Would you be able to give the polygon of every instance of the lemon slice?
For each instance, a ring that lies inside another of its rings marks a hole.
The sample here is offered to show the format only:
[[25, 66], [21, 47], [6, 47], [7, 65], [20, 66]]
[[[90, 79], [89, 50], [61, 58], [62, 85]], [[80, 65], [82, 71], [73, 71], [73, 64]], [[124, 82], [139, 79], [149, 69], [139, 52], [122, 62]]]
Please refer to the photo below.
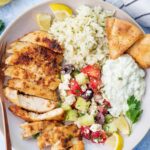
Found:
[[113, 123], [120, 132], [125, 135], [129, 135], [131, 130], [130, 129], [129, 123], [127, 121], [123, 115], [121, 115], [121, 116], [116, 119], [115, 119]]
[[11, 0], [0, 0], [0, 6], [3, 6], [9, 3]]
[[116, 133], [113, 133], [113, 135], [107, 139], [106, 144], [110, 145], [113, 149], [114, 150], [122, 150], [123, 148], [124, 143], [123, 138], [120, 134]]
[[67, 17], [71, 16], [73, 13], [72, 9], [69, 7], [63, 4], [61, 4], [53, 3], [49, 5], [55, 16], [57, 20], [62, 21], [63, 20]]
[[39, 26], [41, 30], [49, 31], [47, 30], [50, 28], [51, 22], [51, 18], [50, 14], [42, 13], [38, 13], [36, 16], [37, 23]]

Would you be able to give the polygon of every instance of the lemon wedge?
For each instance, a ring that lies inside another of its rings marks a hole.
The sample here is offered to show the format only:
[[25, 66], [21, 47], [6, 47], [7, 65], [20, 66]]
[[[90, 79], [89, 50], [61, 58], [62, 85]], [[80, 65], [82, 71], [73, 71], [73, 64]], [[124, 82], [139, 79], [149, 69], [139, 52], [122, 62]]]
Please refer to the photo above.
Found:
[[129, 123], [127, 122], [126, 118], [122, 115], [120, 116], [116, 119], [115, 119], [113, 123], [115, 127], [116, 125], [116, 127], [121, 133], [125, 135], [129, 135], [131, 130], [130, 129]]
[[113, 149], [114, 150], [122, 150], [123, 148], [124, 143], [123, 138], [120, 134], [116, 133], [113, 133], [113, 135], [107, 139], [106, 144], [110, 145]]
[[3, 6], [9, 3], [11, 0], [0, 0], [0, 6]]
[[57, 20], [62, 21], [63, 20], [67, 17], [71, 16], [73, 13], [72, 9], [66, 5], [63, 4], [53, 3], [49, 5]]
[[39, 26], [41, 30], [48, 31], [49, 27], [50, 29], [51, 22], [51, 18], [50, 14], [42, 13], [38, 13], [36, 16], [37, 23]]

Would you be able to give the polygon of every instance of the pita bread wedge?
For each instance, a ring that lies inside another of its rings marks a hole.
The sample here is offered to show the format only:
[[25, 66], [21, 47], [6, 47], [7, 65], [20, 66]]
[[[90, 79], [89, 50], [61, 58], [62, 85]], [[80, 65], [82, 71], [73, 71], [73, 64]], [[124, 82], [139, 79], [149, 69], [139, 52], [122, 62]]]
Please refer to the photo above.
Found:
[[143, 38], [138, 41], [128, 50], [128, 54], [131, 55], [142, 68], [149, 68], [150, 66], [150, 34], [146, 34]]
[[115, 18], [107, 18], [106, 23], [106, 32], [109, 46], [109, 50], [110, 58], [115, 59], [122, 55], [123, 53], [127, 51], [129, 47], [130, 47], [138, 40], [143, 36], [143, 34], [141, 30], [133, 24], [127, 21]]
[[64, 118], [64, 110], [61, 108], [57, 108], [42, 114], [40, 114], [32, 112], [27, 111], [16, 105], [11, 105], [10, 107], [9, 105], [9, 110], [15, 115], [28, 122], [40, 121], [45, 120], [49, 121], [50, 120], [63, 120]]

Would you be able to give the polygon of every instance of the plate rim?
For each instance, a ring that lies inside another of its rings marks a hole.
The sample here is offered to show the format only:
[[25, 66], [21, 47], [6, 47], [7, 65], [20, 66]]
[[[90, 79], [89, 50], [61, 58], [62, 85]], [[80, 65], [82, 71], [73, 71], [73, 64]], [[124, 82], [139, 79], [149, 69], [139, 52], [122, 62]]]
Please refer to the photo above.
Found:
[[[43, 5], [49, 2], [56, 1], [54, 0], [45, 0], [40, 2], [36, 4], [35, 4], [29, 8], [24, 11], [19, 15], [11, 22], [10, 23], [5, 29], [1, 35], [0, 38], [0, 42], [2, 42], [5, 36], [8, 32], [11, 27], [23, 16], [25, 15], [30, 11], [34, 9], [36, 9], [36, 7], [40, 7], [38, 6]], [[99, 0], [100, 5], [102, 2], [105, 6], [105, 4], [109, 5], [109, 6], [114, 8], [115, 10], [119, 10], [126, 14], [139, 29], [145, 34], [145, 32], [141, 26], [131, 17], [128, 13], [114, 5], [106, 1]], [[143, 137], [142, 135], [136, 143], [138, 144], [133, 145], [133, 149], [142, 141], [150, 129], [150, 127], [148, 128], [147, 128], [143, 134]], [[2, 139], [4, 136], [4, 134], [1, 128], [0, 129], [0, 137], [2, 134]], [[17, 150], [13, 147], [12, 145], [12, 149], [15, 150]], [[3, 128], [3, 125], [2, 126]]]

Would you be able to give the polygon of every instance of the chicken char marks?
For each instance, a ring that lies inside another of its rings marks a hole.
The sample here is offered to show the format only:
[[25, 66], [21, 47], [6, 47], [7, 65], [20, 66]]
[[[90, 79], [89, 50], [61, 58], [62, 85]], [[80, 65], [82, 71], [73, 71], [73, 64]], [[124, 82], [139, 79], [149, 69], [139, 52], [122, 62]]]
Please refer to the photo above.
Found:
[[[20, 51], [16, 52], [12, 55], [7, 58], [6, 60], [6, 64], [9, 65], [14, 65], [27, 70], [35, 71], [39, 71], [39, 70], [46, 75], [57, 74], [59, 73], [60, 69], [60, 67], [63, 57], [61, 54], [58, 54], [44, 47], [43, 47], [36, 45], [33, 44], [32, 47], [27, 45], [27, 47], [24, 47], [24, 49]], [[25, 42], [24, 44], [26, 44]], [[37, 70], [34, 70], [35, 69]]]
[[57, 95], [57, 91], [56, 91], [60, 82], [59, 76], [61, 69], [61, 65], [63, 58], [63, 48], [51, 35], [46, 32], [42, 31], [36, 31], [25, 35], [25, 36], [14, 42], [10, 44], [6, 51], [8, 55], [9, 54], [5, 61], [6, 67], [4, 72], [6, 77], [7, 76], [12, 79], [8, 79], [7, 86], [9, 87], [25, 94], [30, 95], [35, 97], [39, 97], [57, 102], [58, 100]]
[[34, 31], [36, 32], [32, 32], [25, 35], [24, 37], [20, 38], [20, 41], [30, 42], [41, 46], [44, 47], [45, 47], [51, 50], [51, 51], [55, 51], [54, 52], [62, 54], [64, 50], [60, 44], [52, 37], [53, 36], [47, 33], [48, 32], [40, 31]]
[[31, 138], [34, 134], [39, 134], [39, 137], [37, 139], [38, 145], [41, 150], [47, 147], [47, 146], [51, 146], [51, 150], [84, 150], [84, 144], [81, 138], [80, 133], [80, 129], [75, 125], [65, 125], [63, 122], [65, 118], [65, 112], [62, 108], [58, 108], [59, 101], [57, 95], [57, 89], [60, 82], [59, 76], [61, 69], [61, 65], [63, 58], [63, 52], [64, 50], [60, 44], [49, 34], [43, 31], [36, 31], [28, 34], [16, 41], [10, 44], [6, 51], [8, 56], [5, 61], [6, 66], [4, 72], [5, 76], [9, 77], [6, 86], [4, 90], [5, 96], [13, 105], [9, 105], [9, 110], [16, 116], [27, 122], [21, 125], [23, 132], [22, 134], [23, 138]]

